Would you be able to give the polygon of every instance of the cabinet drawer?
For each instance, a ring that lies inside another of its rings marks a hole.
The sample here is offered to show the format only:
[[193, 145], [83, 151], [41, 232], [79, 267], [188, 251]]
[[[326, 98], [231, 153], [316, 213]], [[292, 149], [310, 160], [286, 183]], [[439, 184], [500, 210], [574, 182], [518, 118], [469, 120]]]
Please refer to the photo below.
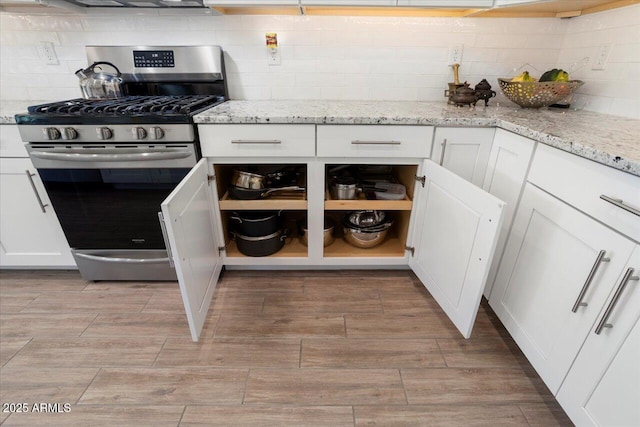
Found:
[[198, 125], [200, 138], [203, 157], [315, 157], [315, 125], [264, 125], [244, 124], [234, 125]]
[[17, 125], [9, 124], [5, 125], [0, 125], [0, 157], [29, 157], [20, 136]]
[[636, 241], [640, 241], [640, 220], [639, 216], [601, 198], [603, 196], [624, 201], [624, 205], [640, 211], [640, 177], [625, 173], [557, 149], [539, 144], [532, 165], [528, 180], [534, 184], [553, 194], [557, 197]]
[[317, 131], [317, 152], [319, 157], [381, 157], [385, 158], [396, 157], [429, 158], [433, 136], [433, 127], [429, 126], [377, 125], [319, 125]]

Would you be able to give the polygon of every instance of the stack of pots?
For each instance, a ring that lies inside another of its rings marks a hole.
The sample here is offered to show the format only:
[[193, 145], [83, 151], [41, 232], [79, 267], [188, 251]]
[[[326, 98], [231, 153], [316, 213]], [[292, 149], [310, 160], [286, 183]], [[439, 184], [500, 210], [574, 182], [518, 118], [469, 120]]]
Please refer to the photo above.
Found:
[[[335, 222], [329, 217], [324, 217], [323, 242], [323, 246], [326, 247], [334, 242], [334, 238], [333, 234], [335, 227]], [[298, 231], [301, 238], [301, 242], [306, 246], [308, 246], [308, 224], [307, 219], [298, 221]]]
[[271, 255], [281, 250], [289, 233], [282, 227], [281, 212], [275, 211], [243, 211], [241, 212], [233, 212], [229, 218], [231, 225], [231, 233], [236, 242], [237, 247], [240, 252], [245, 255], [255, 257], [261, 257]]
[[347, 242], [352, 245], [359, 248], [372, 248], [382, 243], [387, 235], [388, 229], [392, 226], [393, 221], [386, 212], [374, 210], [364, 210], [362, 211], [356, 211], [346, 214], [343, 220], [343, 227], [344, 237]]

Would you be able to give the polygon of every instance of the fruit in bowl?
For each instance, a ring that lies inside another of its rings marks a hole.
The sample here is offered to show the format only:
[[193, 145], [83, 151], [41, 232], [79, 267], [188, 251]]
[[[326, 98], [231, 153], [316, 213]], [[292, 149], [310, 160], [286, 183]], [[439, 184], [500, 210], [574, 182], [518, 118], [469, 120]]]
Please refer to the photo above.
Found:
[[584, 84], [579, 80], [569, 80], [569, 74], [565, 71], [561, 69], [552, 69], [543, 73], [539, 80], [533, 77], [526, 71], [510, 79], [499, 78], [498, 80], [501, 90], [508, 99], [524, 108], [538, 108], [550, 105], [561, 101], [569, 96], [575, 90]]
[[540, 82], [553, 81], [569, 81], [569, 74], [565, 71], [561, 69], [557, 69], [552, 69], [543, 73], [539, 80]]

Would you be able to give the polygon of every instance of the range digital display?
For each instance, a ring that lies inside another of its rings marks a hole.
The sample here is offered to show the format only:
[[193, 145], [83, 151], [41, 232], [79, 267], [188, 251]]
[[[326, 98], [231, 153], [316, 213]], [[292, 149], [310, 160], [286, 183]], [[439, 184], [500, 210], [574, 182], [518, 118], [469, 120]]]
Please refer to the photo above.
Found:
[[173, 50], [151, 51], [134, 51], [133, 50], [134, 67], [139, 68], [160, 68], [175, 67], [174, 54]]

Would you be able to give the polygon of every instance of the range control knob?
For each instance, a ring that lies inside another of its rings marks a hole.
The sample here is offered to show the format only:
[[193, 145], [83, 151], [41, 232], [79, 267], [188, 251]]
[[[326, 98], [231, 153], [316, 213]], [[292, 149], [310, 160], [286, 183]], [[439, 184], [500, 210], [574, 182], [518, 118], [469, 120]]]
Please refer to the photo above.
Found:
[[100, 127], [96, 128], [96, 130], [97, 135], [98, 139], [103, 140], [107, 140], [112, 138], [113, 136], [113, 132], [110, 128], [106, 127]]
[[158, 127], [151, 127], [149, 130], [149, 137], [154, 140], [158, 140], [163, 138], [165, 134], [164, 130], [162, 128]]
[[78, 138], [78, 131], [75, 129], [71, 127], [66, 127], [61, 129], [61, 133], [62, 139], [67, 140], [73, 140]]
[[138, 140], [145, 139], [147, 136], [147, 131], [142, 127], [136, 127], [132, 128], [133, 137]]
[[56, 140], [61, 138], [61, 134], [59, 130], [57, 128], [53, 127], [50, 127], [42, 129], [45, 139], [50, 140]]

